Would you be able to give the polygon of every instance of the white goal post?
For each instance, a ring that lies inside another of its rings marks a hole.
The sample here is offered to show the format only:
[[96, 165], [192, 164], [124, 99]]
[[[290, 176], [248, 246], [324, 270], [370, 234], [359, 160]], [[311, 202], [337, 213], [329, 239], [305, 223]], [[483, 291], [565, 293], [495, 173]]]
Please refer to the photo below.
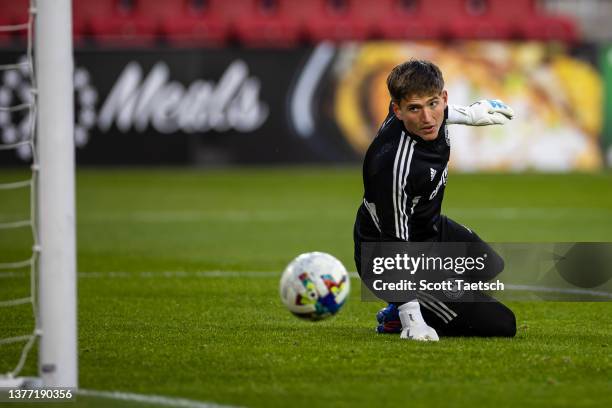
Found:
[[38, 307], [40, 330], [39, 355], [39, 373], [44, 387], [78, 388], [76, 289], [75, 176], [73, 82], [73, 60], [71, 0], [35, 0], [36, 10], [34, 48], [37, 96], [38, 102], [37, 133], [37, 143], [40, 165], [38, 183], [38, 220], [40, 251], [39, 264], [39, 302]]
[[[28, 388], [37, 387], [78, 389], [77, 325], [77, 306], [75, 200], [74, 102], [71, 0], [30, 0], [30, 16], [27, 23], [0, 27], [1, 32], [28, 30], [27, 62], [0, 66], [4, 70], [23, 68], [25, 63], [31, 78], [32, 101], [21, 105], [0, 108], [1, 112], [29, 109], [31, 131], [28, 139], [0, 146], [4, 150], [29, 146], [32, 154], [32, 176], [29, 180], [0, 184], [0, 189], [30, 188], [30, 219], [0, 224], [0, 229], [30, 226], [34, 243], [31, 259], [0, 264], [2, 271], [30, 268], [30, 296], [25, 298], [1, 300], [0, 305], [5, 311], [14, 306], [31, 303], [35, 322], [31, 334], [0, 338], [0, 346], [12, 343], [24, 343], [18, 364], [13, 370], [0, 376], [0, 388]], [[29, 352], [38, 340], [38, 376], [28, 377], [20, 376]]]

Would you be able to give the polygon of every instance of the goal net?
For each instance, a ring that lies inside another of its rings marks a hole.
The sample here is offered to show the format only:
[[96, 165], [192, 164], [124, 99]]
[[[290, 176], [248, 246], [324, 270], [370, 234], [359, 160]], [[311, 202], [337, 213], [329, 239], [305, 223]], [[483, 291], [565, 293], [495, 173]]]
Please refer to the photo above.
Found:
[[[28, 21], [16, 25], [0, 26], [0, 33], [25, 32], [27, 36], [26, 57], [13, 63], [0, 66], [5, 86], [0, 89], [0, 121], [4, 124], [0, 149], [0, 153], [13, 151], [23, 159], [29, 159], [30, 168], [24, 177], [21, 171], [8, 172], [9, 177], [15, 173], [16, 180], [0, 178], [0, 194], [17, 194], [23, 200], [22, 205], [28, 209], [24, 216], [16, 216], [10, 209], [0, 214], [0, 232], [3, 236], [1, 243], [10, 243], [12, 239], [25, 231], [29, 234], [31, 247], [20, 250], [0, 251], [0, 361], [9, 367], [0, 366], [0, 387], [11, 388], [38, 385], [46, 387], [77, 387], [76, 316], [76, 263], [75, 244], [73, 106], [73, 68], [70, 0], [31, 0]], [[34, 350], [38, 350], [38, 361], [36, 373], [28, 372], [29, 378], [23, 375], [24, 368], [33, 358]], [[30, 81], [25, 83], [13, 80], [20, 75]], [[9, 259], [19, 253], [20, 259]]]

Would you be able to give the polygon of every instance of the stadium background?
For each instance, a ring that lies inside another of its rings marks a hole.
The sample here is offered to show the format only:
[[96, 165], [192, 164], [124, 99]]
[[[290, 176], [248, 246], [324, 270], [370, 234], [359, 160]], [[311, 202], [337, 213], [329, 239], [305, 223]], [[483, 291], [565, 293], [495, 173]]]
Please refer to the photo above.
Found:
[[[103, 0], [98, 2], [78, 1], [74, 2], [76, 137], [79, 165], [183, 164], [212, 165], [287, 163], [358, 163], [387, 110], [386, 74], [393, 65], [412, 57], [434, 59], [443, 69], [452, 103], [467, 104], [482, 98], [499, 98], [511, 104], [522, 119], [500, 129], [455, 128], [452, 166], [463, 171], [494, 170], [599, 170], [609, 161], [611, 138], [606, 92], [610, 91], [611, 58], [608, 43], [581, 36], [581, 20], [551, 13], [531, 0], [516, 1], [509, 5], [499, 1], [455, 0], [442, 2], [443, 6], [423, 1], [234, 1], [129, 1]], [[3, 104], [27, 101], [29, 73], [25, 70], [4, 72], [0, 95]], [[26, 114], [3, 112], [0, 118], [2, 143], [12, 143], [29, 136]], [[3, 47], [0, 63], [10, 63], [24, 58], [23, 35], [0, 36]], [[26, 20], [27, 1], [5, 1], [2, 7], [4, 24]], [[2, 163], [12, 165], [28, 159], [27, 145], [20, 152], [2, 152]], [[601, 14], [608, 3], [593, 1], [594, 15]], [[570, 1], [556, 1], [542, 4], [572, 6]]]
[[[213, 0], [75, 0], [74, 13], [78, 236], [80, 384], [87, 389], [128, 391], [250, 406], [283, 405], [289, 397], [297, 407], [319, 402], [340, 405], [399, 404], [407, 389], [415, 405], [447, 403], [436, 377], [469, 366], [443, 383], [458, 405], [564, 405], [571, 401], [578, 406], [606, 405], [610, 398], [609, 304], [516, 303], [519, 331], [517, 342], [482, 340], [447, 340], [444, 350], [373, 336], [373, 315], [380, 305], [359, 302], [358, 284], [347, 307], [337, 318], [313, 326], [296, 320], [282, 309], [276, 291], [281, 269], [296, 254], [317, 249], [332, 253], [353, 270], [351, 232], [353, 216], [361, 197], [360, 160], [388, 106], [384, 80], [391, 67], [411, 57], [432, 59], [444, 70], [451, 103], [466, 104], [482, 98], [501, 98], [515, 108], [517, 119], [507, 126], [481, 129], [454, 126], [451, 130], [453, 148], [450, 179], [444, 211], [493, 241], [610, 241], [612, 237], [612, 180], [607, 169], [612, 164], [612, 30], [606, 22], [612, 17], [612, 4], [606, 1], [390, 0], [369, 1]], [[27, 102], [29, 72], [25, 69], [4, 72], [0, 84], [0, 106]], [[0, 180], [15, 181], [28, 171], [31, 153], [27, 148], [0, 152]], [[0, 261], [23, 259], [32, 245], [27, 231], [0, 231]], [[0, 144], [10, 144], [28, 137], [27, 112], [0, 112]], [[0, 312], [0, 338], [20, 334], [32, 324], [31, 309], [17, 306]], [[28, 212], [28, 193], [0, 193], [0, 221], [9, 222]], [[25, 56], [24, 33], [0, 34], [0, 64], [14, 63]], [[2, 299], [18, 297], [29, 289], [27, 274], [9, 270], [0, 283]], [[16, 24], [27, 20], [27, 0], [0, 1], [0, 24]], [[15, 365], [19, 346], [0, 346], [0, 372]], [[423, 374], [410, 382], [403, 376], [407, 366]], [[26, 374], [37, 371], [34, 354], [26, 364]], [[80, 403], [95, 406], [104, 402], [84, 397]]]

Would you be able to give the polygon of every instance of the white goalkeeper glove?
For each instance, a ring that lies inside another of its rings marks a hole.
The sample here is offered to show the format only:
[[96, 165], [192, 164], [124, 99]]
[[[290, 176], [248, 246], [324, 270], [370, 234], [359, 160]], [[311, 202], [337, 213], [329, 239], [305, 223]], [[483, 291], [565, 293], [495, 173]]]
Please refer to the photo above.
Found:
[[514, 111], [506, 104], [499, 100], [482, 100], [474, 103], [467, 107], [455, 105], [448, 105], [448, 115], [447, 124], [461, 124], [475, 126], [484, 126], [498, 124], [505, 124], [515, 116]]
[[417, 300], [413, 300], [398, 307], [399, 315], [402, 325], [402, 330], [400, 338], [421, 341], [440, 341], [436, 331], [425, 323], [420, 310], [420, 306]]

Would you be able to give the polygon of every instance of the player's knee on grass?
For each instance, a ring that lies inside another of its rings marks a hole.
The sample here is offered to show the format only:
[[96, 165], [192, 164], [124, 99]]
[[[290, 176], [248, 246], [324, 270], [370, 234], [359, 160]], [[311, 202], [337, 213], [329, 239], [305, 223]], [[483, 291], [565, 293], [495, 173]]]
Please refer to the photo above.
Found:
[[452, 304], [451, 308], [458, 315], [448, 323], [436, 318], [427, 310], [423, 311], [426, 321], [436, 329], [440, 335], [453, 337], [457, 336], [478, 337], [514, 337], [516, 334], [516, 321], [514, 313], [506, 306], [487, 295], [480, 293], [475, 293], [479, 301], [471, 302], [461, 302]]
[[501, 303], [493, 302], [488, 304], [489, 311], [485, 314], [486, 320], [480, 329], [482, 336], [491, 337], [514, 337], [516, 334], [516, 319], [514, 313], [507, 307]]
[[510, 317], [509, 317], [505, 327], [504, 328], [501, 335], [504, 337], [515, 337], [516, 333], [517, 333], [516, 322], [516, 318], [514, 314], [511, 310], [508, 309], [510, 314]]
[[466, 312], [465, 317], [473, 323], [477, 336], [492, 337], [514, 337], [516, 333], [516, 319], [512, 310], [502, 303], [487, 294], [480, 292], [474, 294], [475, 298], [482, 302], [469, 303], [465, 304], [466, 308]]

